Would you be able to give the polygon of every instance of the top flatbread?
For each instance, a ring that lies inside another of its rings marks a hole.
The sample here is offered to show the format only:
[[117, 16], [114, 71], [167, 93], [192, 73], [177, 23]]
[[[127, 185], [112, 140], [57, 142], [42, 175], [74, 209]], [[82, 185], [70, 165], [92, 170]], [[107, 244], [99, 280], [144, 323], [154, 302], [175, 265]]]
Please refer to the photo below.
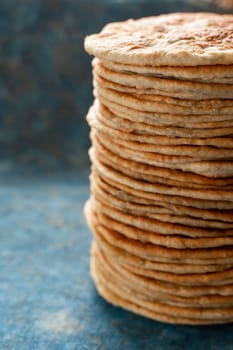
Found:
[[226, 65], [233, 64], [233, 15], [222, 15], [207, 13], [175, 13], [164, 15], [120, 22], [111, 23], [105, 26], [100, 33], [87, 36], [85, 40], [85, 49], [90, 54], [100, 58], [125, 64], [161, 66], [189, 66], [225, 64]]

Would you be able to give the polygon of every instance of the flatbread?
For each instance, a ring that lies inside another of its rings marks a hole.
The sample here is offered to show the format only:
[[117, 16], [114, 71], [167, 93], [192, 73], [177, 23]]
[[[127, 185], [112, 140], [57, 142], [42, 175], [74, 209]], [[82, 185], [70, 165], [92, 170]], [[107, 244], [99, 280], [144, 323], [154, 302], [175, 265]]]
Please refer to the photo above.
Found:
[[122, 22], [117, 22], [106, 25], [100, 33], [88, 36], [85, 40], [85, 49], [90, 54], [100, 58], [125, 64], [130, 64], [143, 66], [147, 65], [158, 66], [191, 66], [224, 64], [229, 65], [233, 63], [232, 42], [232, 16], [203, 13], [175, 13], [154, 17], [150, 17], [134, 20], [129, 20]]
[[[108, 98], [106, 102], [104, 98], [102, 103], [97, 99], [95, 100], [94, 105], [96, 109], [96, 113], [100, 112], [100, 113], [106, 117], [111, 115], [116, 118], [120, 121], [125, 119], [127, 121], [131, 121], [131, 127], [133, 128], [135, 123], [142, 123], [150, 125], [168, 125], [179, 126], [185, 128], [189, 127], [189, 125], [197, 127], [198, 125], [203, 126], [213, 125], [215, 122], [216, 127], [220, 127], [225, 124], [230, 125], [232, 121], [232, 114], [207, 114], [203, 109], [203, 113], [199, 115], [190, 113], [189, 115], [183, 114], [177, 114], [161, 112], [152, 112], [141, 110], [136, 109], [135, 106], [130, 107], [130, 108], [125, 105], [119, 103], [118, 104], [116, 100]], [[106, 105], [107, 102], [108, 108]]]
[[106, 60], [103, 58], [101, 58], [101, 63], [107, 68], [118, 72], [129, 73], [135, 73], [144, 75], [149, 76], [153, 76], [162, 78], [166, 78], [191, 81], [215, 83], [233, 84], [233, 65], [228, 65], [227, 68], [223, 65], [219, 64], [220, 65], [191, 67], [178, 66], [174, 67], [168, 66], [159, 66], [145, 65], [145, 66], [129, 64], [124, 64], [117, 62]]
[[[213, 183], [215, 182], [208, 181], [204, 184], [193, 181], [193, 176], [189, 174], [183, 173], [179, 180], [173, 178], [177, 175], [171, 173], [171, 177], [169, 177], [169, 173], [165, 171], [164, 174], [164, 178], [162, 175], [163, 171], [159, 168], [153, 167], [139, 166], [142, 164], [133, 161], [129, 161], [119, 157], [119, 162], [115, 154], [111, 159], [108, 153], [110, 153], [102, 149], [91, 148], [89, 151], [90, 157], [92, 159], [97, 159], [97, 161], [109, 166], [117, 171], [119, 170], [119, 164], [121, 164], [121, 172], [127, 176], [136, 179], [146, 181], [150, 183], [157, 183], [172, 186], [184, 188], [201, 189], [213, 189], [217, 190], [219, 185], [219, 189], [224, 188], [224, 190], [232, 190], [233, 186], [230, 184], [222, 184], [220, 180], [219, 183], [220, 185]], [[149, 171], [144, 174], [143, 168], [147, 169]], [[187, 178], [185, 182], [185, 180], [185, 174]], [[156, 174], [157, 171], [157, 175], [152, 174], [154, 173]], [[151, 169], [152, 175], [150, 172]]]
[[[153, 142], [154, 144], [167, 145], [184, 145], [213, 146], [219, 148], [233, 148], [233, 139], [231, 136], [217, 137], [202, 137], [199, 134], [198, 137], [177, 137], [172, 136], [158, 135], [158, 134], [154, 126], [156, 120], [154, 114], [148, 118], [152, 121], [147, 123], [141, 122], [135, 122], [137, 110], [131, 117], [124, 110], [123, 117], [120, 117], [111, 112], [107, 107], [101, 104], [95, 102], [94, 105], [96, 113], [97, 120], [102, 124], [124, 133], [129, 134], [134, 134], [148, 139], [148, 142]], [[165, 119], [169, 118], [169, 114], [165, 114]], [[143, 112], [142, 117], [143, 121], [145, 116]], [[100, 112], [98, 114], [98, 107]], [[119, 110], [117, 109], [117, 110], [119, 114]], [[161, 113], [159, 117], [161, 117]]]
[[[193, 189], [187, 188], [167, 186], [162, 184], [153, 184], [143, 181], [130, 178], [123, 174], [119, 171], [114, 170], [100, 162], [95, 159], [95, 166], [100, 173], [106, 178], [106, 177], [130, 187], [133, 189], [140, 190], [144, 192], [173, 196], [188, 197], [186, 198], [199, 199], [204, 202], [207, 198], [207, 201], [213, 201], [218, 206], [218, 201], [222, 201], [226, 202], [226, 207], [228, 206], [228, 202], [231, 203], [233, 202], [232, 191], [228, 190], [224, 191], [224, 190]], [[221, 208], [224, 209], [232, 209], [231, 207], [233, 204], [229, 204], [229, 208]]]
[[[112, 152], [97, 141], [95, 144], [95, 147], [92, 147], [89, 152], [93, 162], [96, 157], [100, 162], [105, 164], [119, 171], [119, 165], [121, 165], [121, 172], [124, 173], [124, 168], [128, 167], [128, 171], [132, 170], [135, 174], [139, 173], [144, 176], [151, 176], [156, 178], [161, 177], [165, 179], [162, 183], [168, 183], [169, 185], [169, 181], [176, 181], [180, 183], [186, 182], [184, 187], [189, 187], [189, 184], [195, 184], [199, 186], [207, 189], [212, 187], [216, 189], [218, 186], [226, 188], [226, 189], [231, 187], [233, 183], [233, 178], [211, 178], [188, 172], [181, 171], [174, 169], [163, 168], [149, 165], [145, 163], [138, 162], [131, 160], [122, 158], [121, 155], [118, 155]], [[137, 178], [137, 176], [132, 176], [132, 178]], [[151, 182], [156, 182], [154, 181], [148, 181]]]
[[[102, 79], [97, 76], [94, 82], [95, 88], [94, 93], [96, 97], [103, 101], [106, 99], [135, 110], [154, 113], [170, 113], [174, 118], [175, 123], [175, 115], [182, 115], [187, 118], [188, 115], [197, 115], [197, 121], [204, 115], [215, 115], [222, 116], [222, 120], [224, 121], [224, 116], [232, 115], [233, 111], [233, 104], [231, 100], [206, 100], [202, 101], [190, 100], [183, 100], [181, 99], [163, 96], [157, 96], [156, 91], [150, 93], [146, 90], [144, 94], [137, 89], [132, 87], [126, 87], [115, 83], [103, 84], [104, 79]], [[100, 79], [100, 83], [96, 82]], [[212, 126], [210, 122], [208, 126]], [[190, 124], [187, 122], [186, 126]], [[203, 125], [204, 120], [202, 122]], [[198, 128], [197, 124], [196, 128]]]
[[[178, 275], [194, 274], [198, 276], [200, 275], [226, 271], [232, 268], [233, 266], [232, 264], [198, 264], [180, 263], [164, 262], [154, 261], [137, 256], [121, 248], [115, 246], [106, 241], [102, 236], [100, 240], [97, 237], [98, 244], [106, 253], [111, 255], [112, 259], [114, 259], [117, 263], [122, 265], [126, 265], [135, 269], [140, 268], [146, 269], [148, 271], [153, 271], [172, 272]], [[145, 273], [146, 276], [149, 273]]]
[[194, 100], [223, 99], [232, 99], [233, 91], [233, 84], [228, 84], [202, 83], [185, 81], [170, 79], [166, 79], [154, 77], [143, 76], [139, 74], [131, 74], [125, 73], [115, 72], [106, 68], [100, 64], [95, 64], [95, 70], [99, 76], [114, 83], [118, 83], [125, 86], [129, 87], [133, 87], [139, 89], [141, 93], [145, 93], [149, 89], [153, 89], [156, 95], [160, 95], [165, 96], [178, 98]]
[[[179, 275], [192, 274], [198, 275], [202, 275], [208, 273], [223, 272], [233, 267], [233, 264], [227, 263], [229, 264], [200, 264], [192, 262], [192, 264], [179, 262], [180, 263], [166, 262], [162, 262], [145, 259], [141, 257], [127, 251], [114, 245], [110, 242], [104, 239], [104, 237], [98, 234], [97, 238], [98, 244], [106, 253], [111, 255], [112, 259], [116, 260], [120, 264], [127, 264], [127, 266], [131, 266], [137, 268], [141, 268], [154, 271], [172, 272]], [[84, 213], [88, 224], [94, 235], [96, 235], [95, 228], [96, 223], [93, 223], [92, 209], [89, 200], [84, 207]]]
[[130, 264], [124, 263], [120, 263], [121, 267], [125, 269], [142, 276], [157, 279], [155, 280], [160, 280], [168, 282], [174, 282], [178, 283], [182, 285], [191, 285], [189, 286], [198, 285], [217, 285], [232, 284], [233, 280], [233, 269], [228, 269], [223, 271], [217, 272], [197, 274], [177, 274], [172, 271], [166, 272], [147, 269], [138, 266], [136, 267]]
[[116, 200], [123, 201], [126, 203], [144, 206], [148, 208], [153, 208], [152, 210], [158, 209], [163, 213], [172, 213], [176, 215], [186, 215], [190, 217], [200, 218], [210, 220], [214, 220], [226, 222], [233, 222], [233, 210], [213, 210], [199, 209], [197, 208], [184, 206], [163, 201], [161, 199], [153, 201], [154, 200], [145, 199], [140, 196], [132, 195], [119, 189], [113, 185], [110, 184], [102, 180], [100, 176], [96, 172], [92, 172], [90, 177], [91, 183], [91, 191], [93, 187], [99, 188], [98, 191], [106, 192], [107, 195], [113, 196]]
[[93, 117], [91, 121], [89, 117], [89, 119], [93, 129], [97, 130], [98, 136], [107, 140], [111, 139], [118, 144], [136, 151], [140, 153], [141, 152], [157, 153], [158, 154], [171, 155], [194, 158], [198, 160], [205, 160], [228, 159], [233, 158], [233, 148], [227, 148], [217, 149], [213, 147], [203, 146], [190, 146], [186, 145], [180, 146], [174, 146], [158, 145], [151, 143], [146, 140], [146, 136], [144, 137], [145, 141], [141, 138], [140, 142], [127, 139], [123, 138], [114, 137], [114, 130], [109, 130], [105, 127], [103, 127], [97, 122], [92, 122], [94, 118]]
[[139, 229], [133, 225], [123, 223], [115, 218], [111, 218], [111, 215], [109, 216], [102, 212], [97, 212], [97, 216], [100, 223], [107, 228], [110, 227], [115, 231], [129, 238], [135, 239], [140, 241], [144, 243], [150, 243], [163, 246], [170, 248], [182, 249], [187, 248], [194, 249], [199, 248], [203, 248], [222, 247], [228, 245], [233, 246], [233, 238], [221, 236], [222, 237], [210, 237], [212, 238], [205, 237], [195, 238], [195, 239], [177, 235], [167, 235], [159, 234], [156, 232], [146, 231], [142, 229]]
[[[150, 291], [137, 284], [129, 285], [129, 280], [122, 278], [122, 276], [119, 272], [118, 266], [111, 264], [109, 260], [103, 257], [99, 250], [94, 251], [92, 250], [92, 263], [94, 262], [96, 267], [98, 267], [98, 273], [103, 277], [102, 282], [108, 285], [110, 284], [114, 291], [115, 290], [127, 291], [132, 293], [132, 297], [134, 300], [134, 296], [139, 296], [140, 300], [144, 300], [151, 308], [160, 309], [168, 313], [170, 309], [168, 305], [175, 304], [171, 308], [175, 314], [179, 314], [183, 312], [187, 317], [189, 312], [192, 311], [195, 318], [201, 315], [205, 318], [216, 315], [224, 314], [228, 315], [227, 309], [231, 310], [232, 300], [232, 296], [204, 296], [183, 298], [171, 293], [165, 294], [155, 291], [157, 290]], [[212, 298], [212, 304], [208, 309], [208, 304]], [[184, 306], [193, 302], [195, 306]], [[180, 305], [183, 301], [184, 305]], [[225, 301], [225, 307], [223, 306]], [[220, 305], [222, 301], [223, 305]]]
[[103, 173], [99, 172], [96, 168], [92, 167], [93, 173], [97, 173], [100, 178], [106, 183], [114, 187], [118, 190], [121, 195], [121, 198], [128, 199], [139, 199], [138, 203], [149, 203], [162, 202], [167, 203], [171, 205], [180, 206], [190, 207], [198, 209], [213, 210], [222, 210], [227, 211], [231, 210], [232, 212], [233, 207], [232, 202], [224, 201], [203, 200], [181, 196], [168, 195], [152, 192], [146, 192], [140, 189], [136, 189], [132, 186], [126, 184], [122, 181], [118, 181], [115, 179], [108, 176], [103, 175]]
[[158, 321], [170, 323], [174, 324], [197, 325], [215, 324], [222, 323], [231, 322], [232, 320], [231, 318], [227, 319], [217, 320], [208, 320], [179, 317], [174, 316], [174, 312], [170, 315], [166, 315], [161, 313], [157, 311], [153, 311], [143, 306], [141, 301], [136, 302], [138, 303], [133, 302], [128, 294], [124, 299], [120, 293], [114, 292], [113, 289], [109, 289], [97, 273], [92, 263], [91, 268], [91, 274], [94, 281], [99, 294], [104, 298], [110, 303], [116, 306], [119, 306], [125, 309], [133, 312], [139, 315], [147, 317]]
[[[217, 127], [209, 129], [202, 129], [200, 124], [200, 128], [193, 128], [181, 127], [178, 122], [178, 126], [174, 125], [170, 122], [163, 125], [161, 124], [161, 120], [162, 116], [158, 113], [156, 118], [153, 113], [147, 112], [139, 111], [135, 109], [130, 109], [127, 107], [116, 103], [115, 101], [104, 98], [99, 97], [100, 103], [106, 107], [111, 112], [113, 112], [115, 119], [118, 122], [123, 124], [128, 122], [131, 130], [143, 134], [174, 137], [199, 138], [205, 138], [228, 137], [233, 134], [233, 130], [232, 126], [226, 127]], [[139, 119], [136, 118], [139, 113]], [[183, 125], [185, 124], [183, 117]], [[155, 121], [159, 118], [159, 122]], [[125, 111], [123, 111], [127, 108], [126, 114]], [[164, 114], [166, 119], [167, 114]], [[205, 120], [203, 115], [202, 120]], [[122, 128], [124, 131], [124, 127], [127, 127], [127, 125]], [[225, 116], [222, 118], [225, 119]]]
[[[160, 95], [156, 94], [156, 90], [152, 88], [152, 89], [141, 90], [137, 88], [125, 85], [122, 85], [118, 82], [113, 82], [102, 77], [98, 73], [95, 69], [96, 66], [102, 65], [102, 61], [95, 59], [93, 61], [93, 85], [95, 90], [104, 89], [131, 94], [136, 97], [148, 99], [150, 101], [155, 101], [158, 103], [167, 104], [175, 106], [184, 107], [184, 109], [188, 107], [192, 108], [196, 106], [197, 111], [202, 110], [203, 112], [209, 110], [212, 115], [218, 114], [224, 107], [226, 112], [229, 108], [229, 115], [232, 108], [232, 99], [219, 99], [195, 100], [181, 98], [181, 95], [179, 98]], [[233, 67], [233, 66], [226, 66], [221, 66], [224, 70], [225, 74], [228, 73], [228, 67]], [[194, 114], [198, 119], [198, 114], [195, 109]], [[216, 66], [211, 68], [215, 71]], [[177, 70], [177, 67], [173, 69]], [[199, 68], [196, 68], [197, 70], [201, 67], [197, 67]]]
[[[96, 186], [96, 187], [92, 184], [91, 188], [91, 192], [98, 202], [102, 203], [102, 204], [118, 210], [128, 215], [131, 215], [133, 220], [134, 216], [139, 217], [143, 217], [158, 220], [164, 222], [185, 225], [192, 227], [200, 228], [215, 229], [233, 229], [233, 223], [214, 220], [207, 220], [203, 218], [194, 218], [190, 215], [177, 215], [165, 208], [160, 206], [153, 206], [130, 203], [116, 198], [110, 194], [102, 190]], [[229, 245], [233, 245], [233, 238], [227, 237], [219, 237], [218, 241], [214, 243], [214, 239], [208, 239], [206, 243], [202, 242], [207, 247], [215, 246], [219, 246], [227, 244]], [[191, 239], [192, 246], [189, 247], [193, 248], [198, 247], [198, 239]], [[149, 237], [145, 236], [145, 237], [140, 239], [145, 242]], [[185, 243], [182, 247], [188, 247]]]
[[[164, 155], [164, 154], [145, 152], [138, 152], [118, 144], [112, 140], [110, 142], [106, 137], [104, 140], [99, 138], [92, 129], [91, 138], [92, 142], [95, 147], [96, 142], [100, 143], [106, 148], [121, 157], [121, 154], [124, 159], [131, 160], [141, 163], [145, 163], [145, 159], [148, 165], [150, 165], [163, 168], [180, 170], [194, 173], [196, 174], [214, 178], [223, 177], [233, 177], [233, 162], [231, 158], [222, 160], [195, 160], [190, 157], [186, 156]], [[228, 198], [233, 198], [232, 193], [228, 193]]]
[[[221, 295], [216, 295], [184, 297], [176, 295], [171, 292], [167, 293], [154, 290], [153, 293], [142, 285], [135, 284], [131, 284], [129, 279], [125, 278], [124, 274], [121, 273], [122, 269], [127, 271], [127, 267], [120, 266], [120, 270], [116, 262], [111, 260], [109, 255], [105, 254], [105, 253], [95, 242], [92, 246], [92, 255], [98, 264], [101, 271], [105, 277], [106, 281], [112, 280], [116, 285], [125, 286], [128, 290], [132, 290], [137, 294], [139, 293], [144, 299], [152, 301], [159, 301], [164, 303], [173, 305], [178, 306], [189, 306], [197, 308], [215, 308], [227, 306], [231, 306], [233, 303], [233, 295], [229, 295], [225, 296]], [[176, 278], [176, 274], [173, 274], [173, 283]], [[177, 276], [182, 278], [184, 276]]]
[[[233, 236], [233, 229], [223, 229], [215, 228], [188, 226], [187, 223], [180, 224], [172, 222], [166, 221], [162, 221], [160, 217], [154, 218], [133, 214], [135, 215], [128, 214], [118, 208], [113, 208], [105, 203], [101, 202], [92, 196], [92, 201], [97, 211], [102, 213], [106, 215], [114, 220], [119, 221], [124, 224], [129, 225], [138, 229], [162, 235], [168, 235], [175, 236], [179, 235], [183, 237], [197, 238], [216, 237], [222, 237]], [[198, 241], [195, 243], [198, 244]], [[233, 254], [233, 250], [231, 253]]]
[[[89, 220], [91, 220], [91, 228], [94, 235], [98, 241], [104, 240], [113, 245], [119, 248], [121, 248], [132, 254], [149, 260], [169, 263], [209, 264], [231, 264], [233, 261], [233, 253], [232, 246], [226, 247], [211, 248], [207, 249], [203, 248], [191, 249], [187, 248], [179, 249], [166, 247], [136, 240], [125, 236], [115, 231], [100, 224], [98, 218], [94, 212], [100, 210], [96, 203], [92, 197], [90, 204], [91, 208], [90, 212], [92, 216]], [[144, 227], [142, 228], [138, 227], [140, 229], [151, 232], [156, 232], [156, 228], [154, 231], [151, 227]], [[121, 218], [119, 214], [115, 220], [120, 220]], [[137, 224], [133, 226], [137, 227]]]

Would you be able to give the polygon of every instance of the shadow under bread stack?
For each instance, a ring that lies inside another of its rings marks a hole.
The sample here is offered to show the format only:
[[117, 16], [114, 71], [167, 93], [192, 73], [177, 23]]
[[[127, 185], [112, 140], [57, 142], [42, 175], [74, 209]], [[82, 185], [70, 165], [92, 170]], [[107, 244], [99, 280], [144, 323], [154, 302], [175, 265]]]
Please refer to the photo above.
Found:
[[92, 163], [91, 178], [91, 197], [85, 205], [85, 215], [94, 237], [91, 253], [91, 274], [99, 293], [111, 303], [156, 320], [181, 324], [215, 324], [233, 321], [233, 16], [204, 13], [177, 13], [108, 24], [100, 33], [88, 36], [85, 41], [85, 50], [95, 57], [93, 61], [94, 90], [95, 100], [86, 117], [91, 129], [92, 146], [89, 153]]

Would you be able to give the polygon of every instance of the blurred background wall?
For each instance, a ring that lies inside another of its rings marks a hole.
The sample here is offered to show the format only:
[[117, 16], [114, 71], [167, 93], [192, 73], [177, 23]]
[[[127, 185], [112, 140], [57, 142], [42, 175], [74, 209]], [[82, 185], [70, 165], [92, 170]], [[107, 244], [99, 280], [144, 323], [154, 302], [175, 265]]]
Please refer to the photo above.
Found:
[[91, 70], [91, 58], [83, 51], [83, 40], [86, 35], [100, 30], [106, 22], [176, 11], [225, 11], [210, 1], [172, 0], [154, 1], [144, 0], [92, 0], [0, 0], [0, 154], [1, 160], [12, 159], [19, 164], [33, 163], [44, 164], [49, 167], [53, 165], [64, 165], [68, 168], [77, 168], [88, 164], [87, 150], [89, 145], [88, 128], [84, 118], [92, 99]]

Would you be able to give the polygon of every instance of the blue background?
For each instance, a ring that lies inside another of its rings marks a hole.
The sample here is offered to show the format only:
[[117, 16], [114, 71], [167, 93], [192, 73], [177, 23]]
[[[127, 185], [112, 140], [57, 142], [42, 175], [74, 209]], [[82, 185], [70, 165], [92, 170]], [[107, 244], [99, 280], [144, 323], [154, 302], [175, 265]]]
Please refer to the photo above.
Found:
[[88, 129], [85, 119], [85, 115], [92, 101], [91, 60], [83, 50], [83, 39], [86, 34], [98, 31], [106, 23], [110, 21], [176, 11], [222, 10], [208, 1], [199, 2], [185, 0], [140, 1], [23, 0], [1, 0], [0, 5], [0, 172], [0, 350], [88, 349], [92, 350], [119, 349], [139, 350], [196, 349], [233, 349], [233, 326], [195, 327], [174, 326], [148, 320], [109, 305], [98, 296], [89, 276], [89, 249], [91, 236], [83, 217], [83, 205], [89, 195], [89, 185], [88, 181], [89, 167], [87, 152], [89, 145]]

